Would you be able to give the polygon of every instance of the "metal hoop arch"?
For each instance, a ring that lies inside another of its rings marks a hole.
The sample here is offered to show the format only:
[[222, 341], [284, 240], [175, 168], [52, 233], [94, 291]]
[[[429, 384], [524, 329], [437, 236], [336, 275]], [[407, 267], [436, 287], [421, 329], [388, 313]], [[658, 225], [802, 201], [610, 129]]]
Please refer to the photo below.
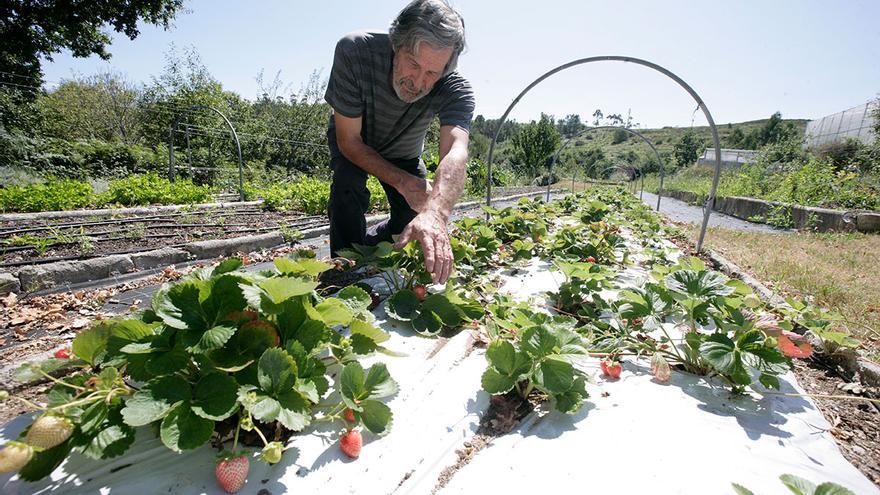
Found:
[[175, 114], [172, 122], [169, 127], [169, 180], [174, 183], [175, 177], [174, 134], [177, 129], [180, 122], [180, 115], [188, 112], [192, 110], [209, 110], [215, 113], [221, 117], [230, 129], [236, 145], [238, 158], [239, 172], [239, 197], [240, 201], [244, 201], [243, 176], [243, 162], [240, 142], [236, 131], [233, 125], [226, 115], [219, 110], [213, 107], [205, 105], [193, 105]]
[[704, 217], [697, 245], [697, 251], [701, 251], [706, 231], [720, 176], [721, 166], [721, 148], [717, 128], [709, 110], [702, 99], [686, 82], [676, 75], [663, 67], [648, 61], [627, 56], [605, 55], [578, 59], [559, 66], [545, 73], [528, 85], [510, 104], [499, 121], [490, 146], [487, 168], [487, 206], [491, 206], [492, 162], [496, 143], [502, 127], [510, 113], [524, 95], [540, 83], [554, 74], [572, 67], [595, 62], [616, 61], [633, 63], [647, 67], [666, 75], [680, 85], [697, 102], [698, 106], [703, 112], [710, 126], [715, 148], [716, 161], [715, 170], [710, 193], [704, 206]]

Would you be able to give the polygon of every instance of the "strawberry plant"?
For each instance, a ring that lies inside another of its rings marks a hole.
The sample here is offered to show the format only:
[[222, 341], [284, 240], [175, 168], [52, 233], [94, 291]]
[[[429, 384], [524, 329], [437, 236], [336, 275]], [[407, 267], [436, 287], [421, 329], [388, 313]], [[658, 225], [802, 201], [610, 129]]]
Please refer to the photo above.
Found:
[[354, 262], [356, 266], [362, 267], [370, 266], [380, 271], [378, 275], [386, 282], [387, 287], [394, 291], [405, 289], [412, 290], [417, 283], [423, 285], [432, 283], [431, 274], [427, 272], [418, 241], [413, 241], [399, 250], [395, 250], [390, 242], [381, 242], [375, 246], [354, 245], [352, 249], [339, 251], [340, 256]]
[[[375, 434], [385, 434], [391, 422], [391, 410], [379, 400], [396, 393], [396, 384], [381, 362], [364, 371], [356, 359], [379, 350], [388, 336], [372, 324], [371, 296], [360, 287], [348, 287], [333, 297], [321, 298], [315, 291], [318, 275], [332, 266], [312, 259], [278, 258], [274, 270], [257, 273], [243, 272], [240, 259], [229, 259], [215, 267], [197, 271], [175, 283], [165, 285], [155, 294], [150, 308], [135, 318], [104, 321], [79, 334], [72, 344], [72, 357], [25, 365], [18, 378], [43, 378], [53, 381], [46, 407], [19, 399], [42, 412], [18, 441], [8, 443], [0, 458], [26, 481], [44, 478], [72, 452], [98, 460], [120, 456], [134, 443], [135, 428], [152, 426], [165, 446], [173, 451], [194, 450], [209, 441], [223, 444], [234, 431], [233, 454], [225, 466], [241, 457], [234, 453], [241, 429], [255, 433], [262, 447], [261, 459], [269, 463], [279, 462], [284, 448], [282, 441], [316, 421], [341, 421], [343, 409], [350, 408], [359, 423]], [[318, 402], [338, 395], [342, 401], [320, 416], [315, 413]], [[50, 373], [65, 366], [75, 372], [63, 380]], [[339, 379], [332, 388], [327, 376], [334, 369]]]
[[844, 330], [836, 327], [836, 323], [842, 321], [843, 317], [838, 313], [814, 306], [805, 301], [800, 301], [790, 298], [786, 298], [787, 305], [780, 308], [785, 318], [777, 324], [784, 330], [793, 333], [796, 327], [801, 327], [816, 336], [822, 343], [822, 352], [827, 355], [832, 355], [840, 349], [854, 349], [862, 343], [854, 338]]
[[548, 254], [555, 259], [581, 261], [591, 257], [595, 260], [606, 263], [615, 261], [615, 250], [622, 246], [622, 239], [616, 226], [611, 226], [603, 220], [602, 221], [584, 224], [567, 225], [557, 230], [550, 238], [548, 244]]
[[[670, 365], [679, 365], [686, 371], [697, 374], [716, 374], [726, 380], [736, 392], [757, 380], [766, 387], [779, 388], [778, 376], [790, 369], [790, 363], [776, 338], [759, 328], [744, 316], [741, 308], [754, 303], [750, 289], [741, 282], [728, 279], [721, 274], [707, 269], [700, 260], [693, 258], [683, 261], [671, 268], [659, 267], [653, 273], [656, 282], [649, 282], [642, 286], [621, 291], [615, 304], [618, 321], [624, 323], [615, 329], [610, 327], [595, 342], [595, 349], [607, 352], [631, 352], [635, 354], [652, 356], [652, 371], [660, 382], [668, 380]], [[678, 322], [676, 330], [684, 333], [681, 339], [673, 339], [669, 329], [670, 322]]]
[[489, 225], [495, 230], [497, 238], [503, 243], [507, 244], [517, 240], [530, 239], [537, 243], [548, 233], [548, 227], [545, 218], [545, 210], [543, 204], [540, 200], [531, 201], [524, 199], [515, 207], [509, 207], [501, 209], [486, 206], [482, 207], [490, 216]]
[[588, 262], [584, 263], [574, 263], [557, 261], [556, 265], [567, 279], [561, 284], [557, 292], [551, 294], [551, 302], [556, 309], [562, 312], [576, 317], [585, 322], [598, 319], [600, 311], [607, 307], [607, 303], [600, 297], [600, 291], [610, 286], [610, 280], [613, 275], [612, 271], [606, 267]]
[[408, 323], [416, 333], [426, 336], [432, 336], [437, 334], [444, 328], [457, 328], [466, 322], [481, 319], [484, 313], [482, 308], [478, 302], [470, 298], [450, 284], [447, 284], [446, 290], [442, 293], [427, 294], [422, 300], [412, 289], [401, 289], [388, 298], [385, 308], [388, 316], [398, 321]]
[[568, 326], [557, 324], [540, 324], [531, 326], [520, 332], [511, 340], [496, 337], [489, 345], [485, 355], [489, 364], [481, 379], [483, 389], [490, 394], [503, 394], [515, 389], [521, 397], [526, 398], [535, 390], [554, 400], [556, 410], [567, 413], [575, 413], [589, 395], [585, 388], [588, 378], [584, 372], [574, 366], [573, 362], [584, 357], [586, 353], [581, 336]]

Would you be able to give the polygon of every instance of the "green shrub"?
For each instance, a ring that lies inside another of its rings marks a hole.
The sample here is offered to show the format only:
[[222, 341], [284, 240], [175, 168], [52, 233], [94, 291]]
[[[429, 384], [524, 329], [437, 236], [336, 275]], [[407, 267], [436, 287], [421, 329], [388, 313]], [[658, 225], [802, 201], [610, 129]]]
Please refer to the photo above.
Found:
[[84, 207], [92, 203], [94, 199], [93, 189], [89, 183], [70, 179], [61, 179], [39, 184], [34, 184], [26, 186], [13, 186], [0, 189], [0, 211], [7, 212], [31, 212], [65, 210]]
[[[330, 194], [331, 181], [307, 177], [301, 177], [290, 183], [273, 185], [266, 188], [262, 188], [249, 184], [245, 185], [245, 198], [251, 200], [262, 198], [264, 202], [263, 207], [268, 210], [279, 211], [293, 210], [312, 215], [318, 215], [326, 213]], [[367, 181], [367, 188], [370, 193], [370, 211], [386, 210], [388, 206], [386, 194], [377, 178], [370, 176]]]
[[[467, 170], [467, 177], [465, 186], [466, 194], [473, 196], [481, 196], [486, 194], [486, 190], [488, 175], [488, 167], [485, 161], [477, 159], [472, 159], [468, 165]], [[492, 181], [493, 187], [502, 187], [508, 185], [511, 181], [510, 173], [496, 164], [493, 168]]]
[[160, 204], [189, 204], [206, 202], [211, 196], [211, 187], [196, 185], [187, 180], [178, 180], [173, 183], [153, 173], [136, 175], [116, 180], [110, 182], [108, 191], [98, 196], [98, 204], [108, 205], [117, 204], [125, 206]]

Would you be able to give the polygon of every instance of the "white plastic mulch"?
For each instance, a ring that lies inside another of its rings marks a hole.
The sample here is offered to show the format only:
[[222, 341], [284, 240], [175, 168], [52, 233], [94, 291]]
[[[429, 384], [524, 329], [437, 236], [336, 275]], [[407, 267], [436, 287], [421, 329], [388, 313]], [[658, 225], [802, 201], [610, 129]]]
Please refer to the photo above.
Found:
[[[735, 398], [717, 382], [674, 371], [668, 384], [653, 382], [647, 362], [626, 361], [621, 379], [609, 382], [600, 377], [598, 359], [588, 358], [578, 365], [596, 378], [588, 387], [591, 397], [577, 414], [567, 415], [547, 410], [530, 415], [511, 433], [496, 439], [459, 470], [439, 493], [539, 493], [560, 489], [573, 493], [732, 494], [731, 481], [745, 486], [757, 494], [789, 494], [778, 478], [787, 472], [817, 483], [833, 480], [858, 494], [876, 494], [880, 491], [841, 455], [829, 431], [831, 427], [810, 398], [754, 395]], [[399, 385], [399, 393], [388, 403], [395, 415], [391, 433], [379, 439], [367, 433], [360, 459], [351, 462], [338, 451], [336, 430], [295, 437], [296, 452], [287, 451], [281, 463], [270, 467], [253, 457], [248, 482], [240, 493], [427, 494], [436, 488], [441, 471], [459, 460], [455, 452], [476, 432], [482, 413], [488, 409], [488, 395], [481, 390], [480, 378], [486, 366], [483, 349], [473, 349], [470, 330], [448, 340], [422, 338], [389, 321], [380, 309], [377, 323], [393, 335], [385, 345], [407, 357], [380, 356]], [[189, 494], [221, 492], [213, 478], [215, 451], [208, 447], [177, 455], [163, 446], [154, 432], [142, 428], [135, 446], [123, 457], [100, 462], [73, 455], [45, 481], [28, 484], [8, 475], [0, 478], [0, 492], [6, 494], [59, 493]], [[505, 290], [525, 299], [557, 288], [563, 277], [536, 259], [516, 276], [506, 276]], [[14, 439], [30, 420], [22, 416], [0, 429], [2, 439]], [[791, 374], [781, 377], [784, 392], [805, 393]], [[639, 276], [638, 267], [627, 270], [624, 280]]]

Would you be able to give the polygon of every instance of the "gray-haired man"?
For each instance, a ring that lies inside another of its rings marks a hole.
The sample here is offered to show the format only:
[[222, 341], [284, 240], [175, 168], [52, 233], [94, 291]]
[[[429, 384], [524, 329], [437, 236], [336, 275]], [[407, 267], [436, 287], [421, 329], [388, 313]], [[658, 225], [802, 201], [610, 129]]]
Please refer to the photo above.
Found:
[[[453, 267], [453, 257], [448, 238], [447, 225], [452, 208], [463, 189], [467, 163], [468, 132], [474, 108], [473, 93], [469, 83], [454, 70], [465, 43], [463, 18], [443, 0], [415, 0], [405, 7], [393, 22], [388, 34], [368, 32], [350, 33], [338, 42], [325, 98], [334, 110], [329, 125], [328, 136], [333, 174], [329, 207], [331, 253], [335, 256], [338, 251], [354, 244], [376, 244], [400, 233], [396, 248], [414, 240], [420, 241], [428, 270], [436, 283], [445, 283]], [[390, 219], [367, 233], [365, 218], [370, 196], [366, 186], [367, 174], [376, 176], [382, 184], [390, 203]], [[427, 180], [425, 168], [420, 158], [427, 129], [436, 115], [440, 120], [440, 162], [433, 180]]]

